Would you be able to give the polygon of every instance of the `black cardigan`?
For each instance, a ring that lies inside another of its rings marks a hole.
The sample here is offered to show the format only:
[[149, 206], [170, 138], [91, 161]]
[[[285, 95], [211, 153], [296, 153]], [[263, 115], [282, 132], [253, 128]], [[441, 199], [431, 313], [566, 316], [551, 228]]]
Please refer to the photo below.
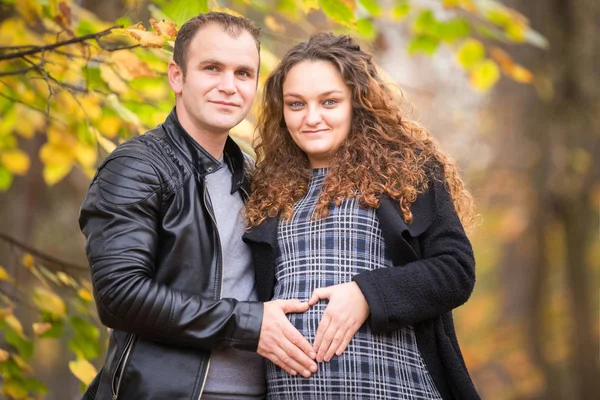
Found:
[[[386, 196], [382, 198], [380, 207], [376, 211], [389, 257], [396, 267], [373, 270], [356, 275], [352, 278], [360, 287], [370, 307], [370, 315], [367, 321], [374, 334], [398, 329], [405, 326], [414, 326], [418, 346], [427, 367], [443, 399], [475, 400], [479, 397], [467, 371], [455, 334], [451, 310], [466, 302], [475, 284], [474, 259], [471, 245], [463, 229], [445, 184], [433, 179], [428, 190], [419, 196], [411, 206], [414, 221], [409, 225], [403, 221], [398, 204]], [[244, 234], [244, 239], [252, 248], [256, 271], [256, 281], [259, 298], [263, 302], [272, 299], [275, 281], [275, 267], [278, 219], [272, 218]]]

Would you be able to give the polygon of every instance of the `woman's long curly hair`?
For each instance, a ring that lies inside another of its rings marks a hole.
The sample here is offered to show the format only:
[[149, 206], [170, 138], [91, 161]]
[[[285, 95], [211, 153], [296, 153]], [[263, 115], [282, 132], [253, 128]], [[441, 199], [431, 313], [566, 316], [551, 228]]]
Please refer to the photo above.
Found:
[[474, 221], [473, 200], [459, 176], [455, 163], [440, 150], [437, 143], [423, 127], [402, 117], [398, 102], [380, 77], [370, 55], [362, 51], [350, 36], [319, 33], [291, 49], [268, 78], [262, 96], [262, 109], [259, 115], [255, 143], [257, 160], [252, 182], [252, 192], [246, 206], [246, 215], [250, 227], [259, 225], [269, 217], [292, 218], [294, 203], [306, 195], [311, 174], [311, 168], [306, 154], [296, 145], [288, 131], [284, 118], [283, 84], [289, 71], [301, 61], [329, 61], [338, 71], [352, 94], [352, 120], [349, 134], [332, 158], [314, 215], [317, 219], [328, 215], [330, 205], [334, 203], [339, 206], [345, 198], [355, 197], [361, 206], [379, 207], [381, 195], [386, 195], [398, 202], [406, 224], [414, 219], [409, 207], [419, 193], [426, 191], [434, 174], [440, 177], [443, 167], [443, 179], [447, 182], [455, 207], [464, 226], [470, 228]]

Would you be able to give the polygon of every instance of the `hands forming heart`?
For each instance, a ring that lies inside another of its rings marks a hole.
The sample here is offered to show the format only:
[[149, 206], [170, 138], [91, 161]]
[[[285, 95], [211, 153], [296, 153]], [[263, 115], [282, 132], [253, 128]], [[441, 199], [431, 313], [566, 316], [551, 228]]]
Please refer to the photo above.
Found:
[[[317, 366], [315, 362], [330, 361], [334, 354], [339, 356], [344, 352], [354, 335], [366, 320], [370, 312], [368, 304], [358, 285], [354, 281], [322, 288], [315, 289], [308, 302], [303, 303], [297, 300], [276, 300], [265, 303], [262, 325], [258, 348], [258, 353], [276, 364], [292, 375], [300, 374], [307, 378], [317, 371]], [[328, 304], [319, 324], [314, 342], [312, 346], [289, 321], [285, 315], [289, 313], [302, 313], [321, 300], [328, 300]]]

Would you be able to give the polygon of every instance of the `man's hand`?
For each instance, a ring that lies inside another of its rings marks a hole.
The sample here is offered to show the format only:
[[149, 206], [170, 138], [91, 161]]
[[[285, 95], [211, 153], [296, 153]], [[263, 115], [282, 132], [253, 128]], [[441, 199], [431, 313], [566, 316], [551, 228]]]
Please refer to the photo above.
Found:
[[317, 364], [313, 361], [316, 355], [311, 345], [289, 321], [284, 314], [306, 312], [309, 307], [308, 303], [303, 303], [297, 300], [277, 300], [264, 303], [263, 318], [257, 353], [268, 359], [292, 375], [300, 374], [307, 378], [317, 371]]
[[320, 321], [314, 343], [314, 349], [317, 354], [317, 361], [320, 362], [324, 360], [328, 362], [334, 354], [338, 356], [342, 354], [355, 334], [369, 316], [370, 310], [367, 302], [361, 290], [355, 282], [349, 282], [328, 287], [315, 289], [308, 303], [311, 307], [320, 300], [328, 299], [329, 303]]

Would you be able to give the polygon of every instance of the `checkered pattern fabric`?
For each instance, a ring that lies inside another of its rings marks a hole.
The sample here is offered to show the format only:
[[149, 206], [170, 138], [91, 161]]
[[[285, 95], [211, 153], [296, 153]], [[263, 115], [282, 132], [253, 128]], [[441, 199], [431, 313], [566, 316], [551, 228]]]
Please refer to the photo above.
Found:
[[[314, 289], [347, 282], [356, 274], [374, 269], [392, 267], [385, 254], [385, 246], [374, 209], [362, 209], [354, 199], [348, 199], [339, 207], [331, 207], [329, 217], [319, 220], [311, 220], [327, 169], [315, 169], [307, 195], [295, 205], [295, 211], [291, 221], [280, 221], [278, 228], [278, 242], [279, 248], [277, 260], [275, 299], [294, 299], [307, 300]], [[356, 334], [343, 354], [339, 357], [334, 356], [329, 363], [320, 363], [318, 372], [308, 379], [301, 376], [292, 376], [267, 360], [268, 399], [308, 399], [441, 399], [418, 350], [414, 332], [411, 327], [379, 335], [373, 335], [365, 323]], [[328, 304], [322, 300], [305, 313], [287, 315], [293, 325], [312, 343], [315, 337], [319, 322]]]

